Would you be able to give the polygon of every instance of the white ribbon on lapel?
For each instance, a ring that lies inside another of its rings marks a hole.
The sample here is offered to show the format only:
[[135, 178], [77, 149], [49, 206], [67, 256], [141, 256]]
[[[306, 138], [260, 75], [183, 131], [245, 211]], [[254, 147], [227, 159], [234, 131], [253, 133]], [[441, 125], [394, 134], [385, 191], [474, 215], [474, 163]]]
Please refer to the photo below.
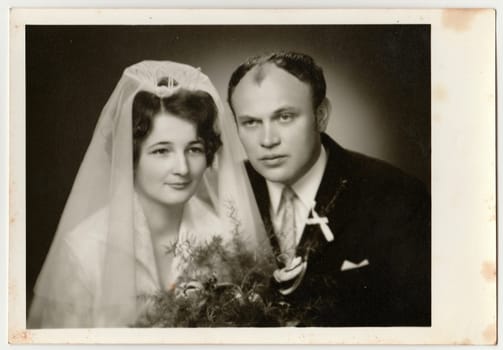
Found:
[[334, 236], [329, 226], [328, 227], [328, 222], [329, 222], [327, 217], [320, 217], [314, 208], [315, 208], [316, 202], [313, 201], [313, 204], [311, 210], [311, 215], [312, 217], [307, 219], [306, 224], [309, 225], [319, 225], [322, 232], [326, 240], [329, 242], [333, 241], [334, 237]]
[[281, 294], [286, 295], [290, 294], [297, 289], [303, 279], [304, 276], [307, 269], [307, 262], [300, 257], [295, 257], [292, 261], [290, 265], [280, 269], [274, 270], [273, 276], [277, 282], [282, 283], [294, 280], [291, 286], [284, 288], [280, 288], [279, 291]]

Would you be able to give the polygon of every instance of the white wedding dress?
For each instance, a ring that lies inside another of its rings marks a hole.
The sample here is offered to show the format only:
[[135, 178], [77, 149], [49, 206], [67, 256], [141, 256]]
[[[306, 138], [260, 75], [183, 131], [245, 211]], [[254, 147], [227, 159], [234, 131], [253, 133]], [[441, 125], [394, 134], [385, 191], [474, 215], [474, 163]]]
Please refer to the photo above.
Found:
[[[99, 323], [100, 314], [95, 304], [102, 290], [103, 267], [105, 263], [105, 256], [107, 245], [108, 208], [103, 208], [87, 219], [66, 236], [58, 248], [59, 258], [67, 263], [57, 265], [58, 271], [54, 270], [54, 286], [63, 289], [54, 291], [54, 295], [58, 295], [58, 300], [53, 300], [35, 294], [30, 314], [29, 323], [29, 328], [90, 328]], [[218, 218], [209, 205], [194, 196], [185, 205], [180, 227], [178, 240], [181, 244], [177, 246], [171, 269], [171, 275], [167, 278], [174, 283], [187, 262], [183, 257], [189, 253], [182, 250], [210, 241], [213, 236], [221, 234], [221, 226]], [[161, 290], [161, 285], [149, 228], [138, 201], [135, 201], [135, 208], [134, 212], [136, 289], [138, 297], [156, 294]], [[141, 314], [147, 306], [144, 298], [137, 298], [137, 313]]]

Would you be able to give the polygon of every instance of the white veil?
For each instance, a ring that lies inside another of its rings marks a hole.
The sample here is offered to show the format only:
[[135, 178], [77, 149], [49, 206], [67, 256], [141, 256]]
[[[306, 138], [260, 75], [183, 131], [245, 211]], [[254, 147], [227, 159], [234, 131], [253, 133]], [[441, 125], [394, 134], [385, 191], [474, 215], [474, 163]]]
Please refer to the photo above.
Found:
[[[155, 93], [162, 97], [172, 94], [181, 88], [206, 91], [212, 96], [219, 112], [218, 121], [224, 146], [218, 152], [214, 166], [218, 167], [218, 178], [214, 169], [208, 169], [198, 195], [211, 202], [225, 223], [224, 230], [234, 230], [238, 224], [240, 236], [246, 238], [249, 247], [256, 247], [265, 236], [243, 163], [243, 155], [232, 116], [225, 115], [219, 95], [207, 76], [191, 66], [167, 61], [143, 61], [126, 69], [101, 113], [91, 141], [74, 183], [49, 252], [36, 284], [28, 322], [28, 328], [105, 327], [123, 327], [131, 324], [137, 317], [136, 303], [137, 291], [135, 248], [135, 217], [133, 175], [132, 102], [137, 92], [144, 90]], [[98, 290], [92, 290], [93, 281], [86, 281], [86, 271], [76, 271], [75, 259], [89, 253], [89, 264], [98, 266], [100, 277]], [[93, 241], [91, 245], [71, 246], [72, 239], [75, 235], [84, 241]], [[90, 251], [97, 246], [104, 250], [102, 261], [95, 262], [96, 252]], [[161, 78], [169, 78], [169, 86], [157, 86]], [[50, 310], [63, 310], [60, 314]], [[107, 215], [100, 215], [106, 209]]]

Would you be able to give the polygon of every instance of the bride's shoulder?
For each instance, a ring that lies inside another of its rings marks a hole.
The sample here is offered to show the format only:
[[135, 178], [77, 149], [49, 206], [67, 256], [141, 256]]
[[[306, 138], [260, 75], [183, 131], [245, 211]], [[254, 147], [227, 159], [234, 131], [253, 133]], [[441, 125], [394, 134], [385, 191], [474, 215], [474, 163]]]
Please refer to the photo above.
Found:
[[100, 241], [106, 238], [106, 234], [109, 211], [107, 207], [105, 207], [100, 209], [88, 216], [68, 232], [67, 236], [68, 240], [73, 241], [79, 241], [79, 243], [83, 243], [83, 241]]
[[81, 257], [86, 260], [89, 260], [89, 256], [93, 256], [100, 253], [105, 248], [107, 236], [108, 218], [109, 213], [108, 208], [105, 207], [97, 211], [86, 218], [78, 224], [63, 237], [65, 244], [77, 257]]
[[89, 289], [93, 290], [99, 282], [101, 272], [100, 268], [105, 255], [108, 221], [108, 208], [102, 208], [85, 218], [67, 231], [57, 233], [53, 255], [60, 259], [58, 264], [66, 264], [68, 268], [73, 270], [76, 277], [84, 282]]

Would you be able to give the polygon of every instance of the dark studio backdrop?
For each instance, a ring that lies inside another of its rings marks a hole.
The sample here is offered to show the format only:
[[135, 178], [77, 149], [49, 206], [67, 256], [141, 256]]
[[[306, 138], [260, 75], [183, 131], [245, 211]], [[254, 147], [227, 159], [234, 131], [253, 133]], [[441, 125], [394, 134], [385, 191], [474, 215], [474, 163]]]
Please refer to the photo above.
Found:
[[50, 245], [66, 200], [92, 134], [101, 110], [126, 67], [143, 60], [171, 60], [200, 67], [210, 77], [224, 100], [228, 80], [233, 70], [248, 56], [275, 50], [293, 50], [311, 54], [324, 70], [327, 81], [327, 94], [332, 103], [332, 114], [327, 132], [342, 146], [389, 162], [421, 180], [430, 188], [430, 27], [426, 25], [349, 25], [193, 26], [27, 26], [26, 31], [26, 183], [27, 307], [31, 301], [33, 287]]

